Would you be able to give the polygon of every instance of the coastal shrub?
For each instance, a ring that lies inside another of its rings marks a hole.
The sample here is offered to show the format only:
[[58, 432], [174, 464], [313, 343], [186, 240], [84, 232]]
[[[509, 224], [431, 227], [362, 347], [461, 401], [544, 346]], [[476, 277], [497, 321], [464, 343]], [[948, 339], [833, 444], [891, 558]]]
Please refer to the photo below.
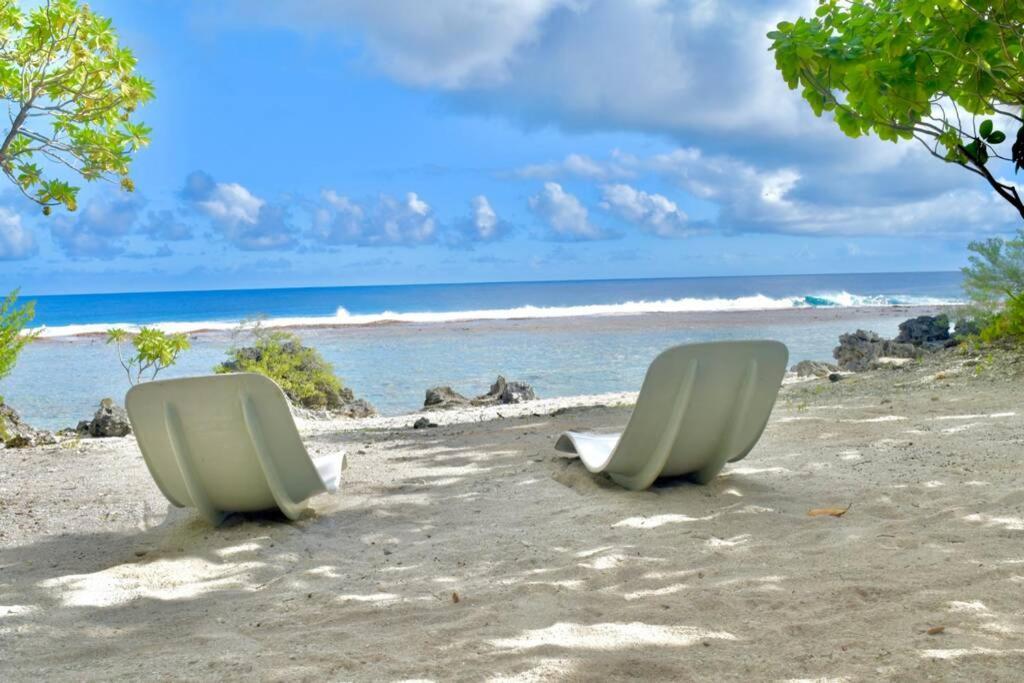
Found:
[[306, 408], [321, 409], [337, 409], [346, 403], [346, 392], [340, 379], [334, 374], [333, 367], [313, 348], [303, 345], [296, 335], [281, 331], [268, 331], [257, 326], [253, 331], [255, 340], [252, 346], [232, 348], [228, 353], [230, 359], [213, 368], [216, 373], [256, 372], [273, 379], [293, 402]]
[[1024, 343], [1024, 230], [1019, 230], [1017, 236], [1007, 240], [996, 238], [972, 242], [968, 248], [972, 253], [969, 259], [969, 265], [963, 269], [965, 291], [971, 299], [977, 320], [981, 329], [980, 335], [983, 341], [1008, 341], [1020, 344]]
[[[6, 377], [13, 369], [20, 353], [24, 346], [37, 336], [37, 332], [25, 333], [25, 328], [34, 317], [34, 302], [30, 301], [22, 305], [18, 305], [18, 290], [14, 290], [0, 304], [0, 379]], [[0, 405], [4, 400], [0, 395]]]
[[[155, 379], [159, 372], [175, 364], [180, 353], [188, 349], [190, 344], [185, 334], [170, 334], [154, 328], [142, 327], [138, 333], [132, 333], [120, 328], [112, 328], [107, 331], [107, 343], [115, 345], [118, 359], [127, 376], [129, 383], [133, 386], [143, 381]], [[134, 350], [134, 355], [127, 355], [123, 346], [131, 346]]]

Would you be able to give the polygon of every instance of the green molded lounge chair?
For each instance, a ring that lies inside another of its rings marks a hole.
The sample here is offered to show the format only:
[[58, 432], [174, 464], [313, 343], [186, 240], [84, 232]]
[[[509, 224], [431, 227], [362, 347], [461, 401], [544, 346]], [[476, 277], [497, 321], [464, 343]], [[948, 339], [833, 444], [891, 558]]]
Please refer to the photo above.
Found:
[[786, 345], [775, 341], [727, 341], [676, 346], [661, 353], [649, 367], [632, 414], [623, 434], [603, 434], [566, 432], [556, 441], [555, 449], [579, 457], [587, 469], [594, 473], [606, 472], [617, 483], [631, 490], [647, 489], [658, 477], [686, 475], [698, 483], [706, 484], [720, 472], [726, 463], [741, 460], [753, 448], [763, 432], [780, 388], [788, 357]]
[[345, 462], [344, 452], [312, 460], [302, 443], [284, 393], [275, 382], [259, 374], [241, 373], [149, 382], [132, 387], [125, 399], [126, 410], [145, 461], [162, 494], [176, 507], [195, 507], [207, 521], [218, 526], [230, 512], [256, 511], [278, 507], [289, 519], [297, 519], [310, 496], [325, 492], [337, 492]]

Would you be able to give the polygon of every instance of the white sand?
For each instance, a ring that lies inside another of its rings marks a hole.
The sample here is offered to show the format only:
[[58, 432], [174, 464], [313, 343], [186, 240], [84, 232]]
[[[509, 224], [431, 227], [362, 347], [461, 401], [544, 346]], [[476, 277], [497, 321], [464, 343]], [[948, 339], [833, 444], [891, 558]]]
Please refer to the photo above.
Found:
[[[1020, 680], [1024, 665], [1024, 407], [1020, 382], [912, 369], [787, 387], [759, 447], [707, 487], [667, 481], [642, 494], [627, 492], [555, 455], [550, 446], [563, 428], [620, 429], [629, 414], [626, 408], [579, 408], [551, 417], [540, 403], [518, 408], [525, 416], [412, 431], [410, 417], [355, 431], [307, 428], [311, 446], [320, 453], [345, 446], [351, 458], [342, 496], [313, 499], [310, 516], [295, 524], [271, 514], [239, 518], [215, 530], [187, 511], [170, 508], [153, 485], [131, 439], [92, 441], [75, 448], [0, 452], [0, 680], [197, 679], [616, 680], [635, 675], [647, 680], [733, 679], [752, 680]], [[853, 505], [842, 518], [808, 517], [808, 509]]]

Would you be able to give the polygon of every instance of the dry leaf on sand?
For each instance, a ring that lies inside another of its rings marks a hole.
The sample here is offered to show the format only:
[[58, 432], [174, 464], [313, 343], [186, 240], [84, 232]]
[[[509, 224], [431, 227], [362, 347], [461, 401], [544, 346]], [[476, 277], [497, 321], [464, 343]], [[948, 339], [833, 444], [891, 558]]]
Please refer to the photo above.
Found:
[[849, 510], [852, 505], [849, 505], [844, 508], [830, 507], [832, 508], [816, 508], [808, 511], [808, 515], [813, 517], [824, 516], [841, 517]]

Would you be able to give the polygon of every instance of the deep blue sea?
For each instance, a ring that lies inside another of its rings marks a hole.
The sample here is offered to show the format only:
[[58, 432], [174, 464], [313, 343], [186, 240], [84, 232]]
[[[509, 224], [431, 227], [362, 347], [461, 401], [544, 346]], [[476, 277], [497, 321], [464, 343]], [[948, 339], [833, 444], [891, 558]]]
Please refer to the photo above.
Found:
[[948, 302], [962, 297], [959, 272], [932, 273], [904, 273], [607, 280], [336, 287], [30, 296], [36, 303], [36, 325], [66, 329], [54, 333], [100, 331], [112, 324], [193, 323], [185, 327], [208, 328], [220, 322], [230, 325], [251, 317], [285, 318], [296, 323], [367, 323], [385, 319], [428, 321], [518, 316], [524, 307], [542, 308], [538, 316], [587, 314], [579, 307], [598, 306], [620, 307], [620, 312], [663, 311], [744, 310], [811, 306], [910, 305]]
[[[193, 333], [193, 346], [166, 377], [208, 373], [236, 340], [227, 333], [243, 320], [261, 316], [267, 325], [289, 326], [322, 352], [348, 384], [387, 415], [417, 410], [428, 385], [449, 384], [466, 394], [482, 393], [498, 373], [532, 383], [542, 397], [638, 389], [647, 365], [659, 350], [676, 343], [722, 338], [776, 337], [789, 345], [792, 360], [829, 358], [838, 334], [859, 325], [892, 335], [900, 318], [891, 317], [892, 307], [952, 305], [962, 300], [960, 273], [941, 272], [508, 283], [419, 285], [25, 296], [36, 301], [36, 324], [43, 328], [43, 338], [26, 348], [13, 374], [0, 381], [0, 393], [32, 424], [46, 428], [65, 427], [91, 415], [100, 398], [111, 395], [120, 401], [128, 388], [113, 351], [96, 333], [112, 326], [157, 325], [169, 330]], [[852, 322], [828, 313], [852, 307], [871, 307], [879, 316]], [[644, 314], [700, 312], [699, 323], [685, 317]], [[780, 313], [796, 309], [822, 314], [794, 317]]]

